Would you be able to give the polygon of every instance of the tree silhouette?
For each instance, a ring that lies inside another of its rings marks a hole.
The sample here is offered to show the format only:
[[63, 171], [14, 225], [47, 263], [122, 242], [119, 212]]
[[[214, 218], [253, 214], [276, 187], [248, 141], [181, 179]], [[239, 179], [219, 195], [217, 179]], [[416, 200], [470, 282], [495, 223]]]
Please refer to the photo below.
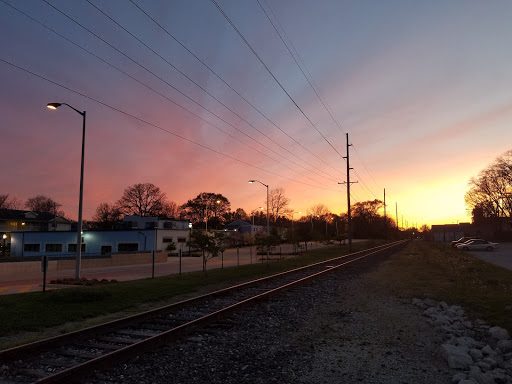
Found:
[[30, 210], [36, 212], [42, 212], [54, 214], [61, 216], [64, 216], [64, 212], [58, 209], [61, 205], [50, 198], [46, 196], [42, 195], [38, 195], [30, 198], [25, 202], [25, 207]]
[[208, 222], [212, 228], [218, 228], [223, 225], [225, 221], [224, 214], [230, 211], [230, 203], [228, 199], [221, 194], [202, 192], [195, 198], [188, 201], [180, 207], [182, 211], [182, 216], [188, 219], [193, 223], [197, 224], [201, 223], [202, 224]]
[[507, 151], [486, 168], [481, 171], [478, 176], [470, 179], [469, 184], [470, 188], [465, 195], [465, 202], [468, 207], [473, 213], [473, 222], [480, 222], [487, 218], [512, 217], [512, 151]]
[[118, 206], [105, 203], [100, 203], [96, 209], [95, 213], [93, 215], [93, 220], [97, 222], [102, 228], [109, 229], [113, 229], [121, 218], [122, 214], [121, 210]]
[[269, 214], [274, 222], [275, 222], [279, 215], [285, 215], [289, 214], [292, 210], [288, 207], [290, 203], [290, 198], [286, 197], [284, 188], [278, 187], [269, 191]]
[[166, 203], [167, 203], [166, 194], [160, 190], [160, 188], [151, 183], [139, 183], [125, 189], [122, 197], [116, 204], [125, 215], [138, 215], [142, 217], [160, 216], [164, 210]]

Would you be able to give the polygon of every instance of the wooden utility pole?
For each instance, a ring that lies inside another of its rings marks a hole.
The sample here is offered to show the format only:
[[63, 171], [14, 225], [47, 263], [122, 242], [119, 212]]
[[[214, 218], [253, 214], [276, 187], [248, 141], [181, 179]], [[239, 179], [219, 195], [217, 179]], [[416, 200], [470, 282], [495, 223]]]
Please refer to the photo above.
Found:
[[350, 171], [351, 169], [349, 159], [349, 147], [352, 146], [349, 142], [348, 133], [346, 133], [346, 157], [342, 157], [346, 159], [347, 167], [347, 181], [338, 183], [339, 184], [346, 184], [347, 188], [347, 201], [348, 209], [347, 213], [348, 229], [348, 236], [349, 252], [353, 251], [352, 250], [352, 228], [351, 215], [350, 192], [350, 187], [351, 183], [357, 183], [357, 181], [353, 182], [350, 181]]
[[395, 203], [396, 207], [396, 216], [397, 230], [399, 230], [399, 220], [397, 206], [397, 202]]
[[386, 191], [384, 187], [384, 238], [387, 239], [387, 226], [386, 209]]

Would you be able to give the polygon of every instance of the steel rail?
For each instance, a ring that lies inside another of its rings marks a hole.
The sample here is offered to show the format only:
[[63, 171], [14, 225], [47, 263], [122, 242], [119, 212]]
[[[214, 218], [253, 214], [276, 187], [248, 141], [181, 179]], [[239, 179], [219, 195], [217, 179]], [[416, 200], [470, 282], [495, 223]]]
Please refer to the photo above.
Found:
[[279, 277], [325, 264], [356, 255], [375, 250], [380, 250], [389, 248], [402, 242], [388, 244], [382, 245], [333, 258], [264, 277], [238, 284], [212, 292], [197, 296], [174, 303], [137, 314], [114, 320], [101, 324], [85, 328], [46, 339], [0, 351], [0, 361], [7, 360], [13, 360], [27, 357], [27, 354], [32, 354], [47, 350], [48, 348], [70, 342], [75, 342], [79, 339], [95, 337], [97, 335], [103, 334], [111, 330], [137, 323], [156, 316], [171, 310], [175, 310], [203, 300], [225, 294], [235, 290]]
[[405, 242], [400, 241], [338, 257], [295, 269], [239, 284], [210, 293], [202, 295], [160, 308], [78, 331], [18, 347], [0, 352], [0, 360], [8, 361], [23, 357], [26, 358], [28, 354], [43, 352], [49, 349], [58, 347], [68, 342], [75, 344], [81, 340], [90, 339], [124, 327], [143, 322], [177, 309], [184, 308], [198, 302], [222, 296], [235, 291], [263, 282], [289, 275], [294, 272], [305, 271], [314, 267], [335, 263], [349, 257], [353, 259], [334, 265], [328, 265], [328, 268], [294, 280], [252, 296], [182, 324], [140, 341], [107, 353], [35, 381], [40, 384], [57, 383], [65, 383], [89, 376], [96, 370], [104, 370], [136, 356], [163, 346], [188, 334], [219, 318], [225, 317], [233, 312], [251, 304], [256, 301], [266, 298], [283, 290], [372, 255], [388, 250], [394, 249]]

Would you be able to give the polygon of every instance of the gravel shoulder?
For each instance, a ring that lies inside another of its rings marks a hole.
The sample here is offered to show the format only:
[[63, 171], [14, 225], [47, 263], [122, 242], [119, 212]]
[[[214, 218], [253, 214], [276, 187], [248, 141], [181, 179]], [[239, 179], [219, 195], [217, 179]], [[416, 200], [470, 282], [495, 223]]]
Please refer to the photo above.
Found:
[[385, 286], [378, 285], [369, 277], [384, 258], [380, 256], [371, 260], [365, 259], [314, 283], [294, 289], [254, 308], [244, 310], [229, 319], [202, 330], [179, 343], [142, 356], [112, 371], [100, 374], [88, 383], [138, 383], [317, 383], [450, 383], [454, 372], [439, 355], [442, 337], [422, 314], [422, 310], [392, 295]]

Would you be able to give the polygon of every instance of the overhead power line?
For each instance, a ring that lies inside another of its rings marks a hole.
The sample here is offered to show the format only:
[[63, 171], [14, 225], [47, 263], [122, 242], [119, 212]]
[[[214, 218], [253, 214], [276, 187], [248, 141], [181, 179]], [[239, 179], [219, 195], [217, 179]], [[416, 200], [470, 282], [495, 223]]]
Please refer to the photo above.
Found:
[[339, 152], [333, 145], [323, 134], [316, 126], [297, 103], [291, 96], [281, 83], [272, 72], [264, 62], [258, 54], [241, 33], [224, 11], [215, 0], [211, 0], [211, 1], [228, 22], [259, 61], [275, 81], [285, 93], [292, 102], [302, 114], [308, 121], [331, 147], [340, 157], [343, 157]]
[[[197, 60], [211, 73], [224, 84], [249, 105], [271, 124], [293, 141], [311, 155], [338, 172], [338, 170], [321, 158], [316, 155], [285, 131], [254, 105], [245, 97], [227, 82], [198, 56], [181, 41], [178, 39], [171, 33], [160, 23], [152, 16], [135, 2], [134, 0], [129, 0], [156, 25]], [[323, 173], [327, 174], [326, 172], [310, 164], [312, 168], [316, 169]], [[329, 175], [335, 181], [336, 177]]]
[[12, 67], [22, 71], [45, 81], [74, 93], [78, 95], [117, 112], [143, 123], [161, 131], [172, 135], [180, 139], [200, 147], [211, 152], [233, 160], [250, 167], [284, 179], [311, 187], [334, 192], [339, 192], [338, 190], [330, 189], [307, 183], [270, 171], [266, 169], [247, 162], [209, 147], [196, 141], [187, 138], [153, 123], [147, 121], [141, 118], [101, 101], [69, 87], [47, 78], [41, 75], [20, 66], [0, 57], [0, 61]]
[[[185, 97], [192, 102], [205, 110], [253, 141], [259, 144], [271, 152], [279, 156], [308, 171], [311, 171], [280, 154], [270, 148], [247, 134], [212, 111], [196, 101], [175, 87], [160, 76], [159, 76], [152, 71], [129, 56], [86, 27], [46, 0], [42, 0], [47, 4], [67, 18], [72, 21], [119, 53], [138, 66], [154, 76], [161, 81]], [[248, 146], [252, 149], [265, 156], [268, 157], [277, 163], [288, 168], [293, 171], [295, 170], [273, 158], [265, 154], [253, 147], [241, 141], [217, 126], [208, 122], [211, 125], [225, 134]], [[123, 71], [102, 59], [100, 59], [104, 62], [125, 74], [128, 74]], [[164, 96], [168, 100], [190, 112], [187, 108], [183, 107], [178, 103]], [[154, 89], [137, 80], [137, 82], [145, 86], [149, 89], [154, 91]], [[136, 79], [132, 76], [128, 75], [131, 79]], [[163, 95], [155, 90], [155, 92], [162, 96]], [[313, 181], [315, 181], [307, 176], [306, 177]], [[81, 48], [80, 46], [74, 43], [76, 45]], [[197, 116], [199, 115], [195, 114], [193, 115]], [[90, 53], [87, 49], [86, 51]], [[318, 175], [324, 177], [326, 176]]]
[[[341, 126], [333, 114], [332, 110], [327, 101], [323, 99], [317, 90], [319, 88], [310, 72], [307, 69], [307, 67], [300, 54], [289, 37], [270, 6], [267, 1], [266, 4], [276, 22], [279, 26], [295, 52], [295, 55], [293, 53], [276, 26], [271, 19], [259, 0], [257, 0], [258, 3], [269, 21], [283, 43], [299, 69], [313, 90], [315, 94], [333, 121], [344, 135], [345, 133]], [[381, 189], [378, 185], [359, 154], [356, 147], [353, 147], [356, 153], [366, 171], [372, 179], [375, 185]], [[359, 179], [372, 196], [377, 196], [363, 181], [360, 175], [358, 175]], [[296, 55], [302, 65], [301, 67], [295, 56]], [[308, 74], [304, 73], [303, 67]]]
[[178, 103], [160, 92], [149, 86], [145, 83], [140, 81], [128, 73], [112, 64], [85, 48], [79, 45], [75, 42], [35, 19], [29, 15], [2, 0], [1, 1], [41, 26], [45, 28], [79, 48], [91, 55], [102, 62], [117, 70], [136, 82], [167, 100], [197, 118], [218, 130], [234, 140], [277, 163], [293, 171], [290, 167], [267, 155], [256, 148], [242, 141], [238, 138], [225, 131], [221, 128], [210, 122], [189, 109]]
[[[107, 18], [153, 53], [192, 83], [228, 110], [245, 123], [281, 149], [302, 161], [305, 162], [288, 149], [274, 140], [252, 124], [243, 117], [212, 94], [202, 86], [168, 60], [161, 55], [122, 25], [89, 0], [85, 0]], [[282, 157], [296, 165], [306, 170], [310, 171], [309, 169], [279, 154]], [[264, 145], [255, 139], [260, 145]], [[265, 146], [265, 148], [271, 150], [271, 149]], [[273, 152], [277, 154], [274, 150]]]

